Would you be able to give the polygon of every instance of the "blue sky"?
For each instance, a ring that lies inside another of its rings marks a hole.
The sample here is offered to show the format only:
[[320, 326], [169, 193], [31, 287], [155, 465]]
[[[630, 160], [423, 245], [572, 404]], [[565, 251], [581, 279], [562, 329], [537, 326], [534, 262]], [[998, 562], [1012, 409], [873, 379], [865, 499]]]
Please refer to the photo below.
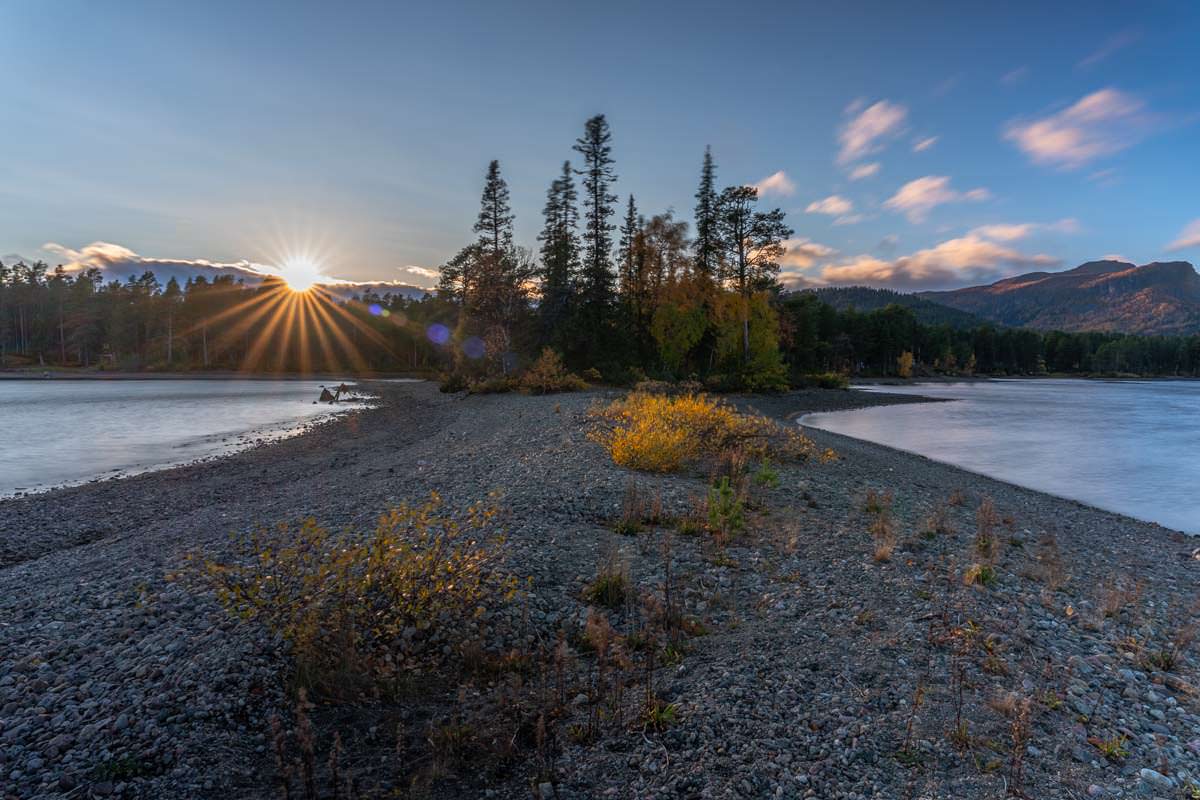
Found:
[[963, 285], [1039, 268], [1059, 269], [1111, 254], [1136, 261], [1200, 257], [1200, 6], [1194, 3], [791, 3], [477, 3], [140, 3], [0, 0], [0, 93], [6, 109], [0, 151], [0, 251], [73, 264], [184, 258], [274, 265], [303, 254], [318, 259], [328, 274], [345, 279], [427, 281], [429, 271], [469, 240], [486, 163], [498, 157], [511, 188], [520, 242], [535, 246], [544, 194], [589, 115], [604, 112], [610, 120], [621, 195], [632, 192], [647, 214], [671, 208], [689, 220], [704, 145], [712, 145], [721, 184], [762, 183], [765, 202], [785, 209], [796, 232], [785, 270], [790, 283], [869, 283], [909, 289]]

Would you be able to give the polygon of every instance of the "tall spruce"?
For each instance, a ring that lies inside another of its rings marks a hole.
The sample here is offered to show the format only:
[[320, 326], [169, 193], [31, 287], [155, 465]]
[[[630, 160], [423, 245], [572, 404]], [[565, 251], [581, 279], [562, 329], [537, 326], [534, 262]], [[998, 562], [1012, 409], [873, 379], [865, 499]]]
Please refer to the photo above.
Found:
[[539, 272], [541, 295], [538, 310], [541, 322], [543, 344], [558, 344], [564, 333], [564, 327], [569, 317], [576, 286], [579, 263], [579, 252], [577, 196], [571, 164], [565, 160], [560, 176], [551, 182], [543, 212], [544, 226], [539, 238], [541, 242], [541, 263]]
[[628, 200], [625, 217], [620, 230], [620, 237], [618, 247], [618, 266], [619, 270], [618, 291], [623, 300], [627, 300], [635, 280], [636, 270], [635, 266], [636, 248], [636, 239], [640, 230], [640, 225], [634, 196], [630, 194]]
[[694, 212], [696, 231], [696, 237], [694, 245], [695, 269], [698, 274], [710, 278], [716, 274], [720, 251], [720, 244], [718, 240], [718, 197], [715, 184], [715, 167], [710, 147], [706, 147], [702, 167], [700, 184], [695, 197], [697, 201]]
[[586, 121], [584, 135], [578, 139], [573, 148], [582, 155], [582, 168], [576, 171], [582, 178], [584, 194], [584, 255], [582, 267], [580, 292], [582, 329], [578, 332], [591, 358], [597, 358], [610, 338], [614, 292], [614, 278], [611, 260], [613, 225], [609, 223], [617, 197], [610, 190], [616, 179], [610, 144], [611, 133], [604, 115], [597, 115]]
[[718, 200], [718, 231], [724, 250], [722, 280], [742, 297], [743, 358], [748, 362], [750, 355], [749, 317], [749, 298], [754, 293], [775, 287], [781, 259], [786, 249], [784, 241], [794, 233], [784, 222], [784, 212], [778, 208], [764, 213], [753, 210], [758, 199], [758, 189], [748, 186], [737, 186], [724, 189]]
[[505, 180], [501, 177], [499, 160], [492, 160], [488, 167], [481, 199], [481, 209], [473, 230], [480, 235], [479, 243], [485, 252], [498, 257], [510, 250], [513, 244], [513, 223], [514, 217], [509, 204], [509, 191]]

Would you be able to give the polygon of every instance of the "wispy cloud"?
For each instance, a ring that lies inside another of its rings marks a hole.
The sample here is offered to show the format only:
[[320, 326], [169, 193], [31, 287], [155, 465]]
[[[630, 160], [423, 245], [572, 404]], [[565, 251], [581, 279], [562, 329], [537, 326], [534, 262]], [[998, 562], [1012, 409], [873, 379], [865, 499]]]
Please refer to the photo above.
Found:
[[924, 222], [931, 210], [940, 205], [967, 201], [976, 202], [989, 199], [991, 195], [986, 188], [976, 188], [963, 192], [953, 189], [950, 184], [950, 178], [945, 176], [926, 176], [909, 182], [902, 187], [890, 198], [883, 203], [886, 208], [905, 214], [912, 223]]
[[1028, 66], [1020, 66], [1006, 73], [1000, 77], [999, 81], [1002, 85], [1010, 87], [1018, 85], [1026, 79], [1030, 74], [1030, 70]]
[[1011, 242], [1026, 238], [1036, 232], [1045, 231], [1069, 234], [1078, 233], [1081, 229], [1079, 222], [1073, 218], [1065, 218], [1051, 223], [1004, 223], [985, 225], [973, 229], [970, 233], [997, 241]]
[[849, 173], [849, 177], [851, 181], [855, 181], [867, 178], [878, 174], [881, 168], [881, 164], [877, 162], [871, 162], [855, 166]]
[[1013, 142], [1035, 163], [1049, 165], [1068, 170], [1079, 168], [1099, 158], [1117, 153], [1136, 143], [1155, 126], [1156, 120], [1139, 98], [1109, 87], [1088, 95], [1061, 111], [1043, 118], [1009, 123], [1004, 132], [1004, 138]]
[[839, 131], [838, 136], [840, 147], [838, 163], [847, 164], [878, 151], [885, 140], [899, 133], [903, 126], [907, 116], [907, 109], [902, 105], [891, 103], [886, 100], [881, 100], [860, 110], [860, 103], [853, 104], [847, 110], [852, 116]]
[[847, 199], [835, 194], [820, 200], [810, 203], [806, 208], [806, 213], [814, 213], [835, 216], [840, 216], [852, 212], [854, 208], [853, 203]]
[[929, 149], [935, 145], [939, 139], [938, 135], [929, 137], [916, 139], [912, 148], [913, 152], [922, 152]]
[[786, 172], [780, 170], [752, 185], [762, 194], [760, 195], [767, 195], [771, 194], [783, 196], [789, 196], [795, 193], [795, 183], [787, 176]]
[[998, 243], [975, 231], [964, 236], [942, 242], [933, 247], [893, 259], [861, 255], [842, 263], [831, 264], [822, 268], [819, 274], [820, 280], [835, 284], [862, 284], [912, 289], [927, 288], [942, 288], [999, 278], [1008, 270], [1053, 267], [1061, 264], [1060, 260], [1044, 254], [1026, 254], [1006, 245]]
[[1138, 30], [1128, 29], [1109, 37], [1101, 46], [1079, 61], [1076, 66], [1080, 69], [1087, 69], [1107, 59], [1121, 50], [1131, 46], [1141, 39], [1141, 34]]
[[1167, 250], [1172, 251], [1176, 251], [1196, 248], [1200, 248], [1200, 219], [1196, 219], [1187, 225], [1181, 232], [1176, 239], [1167, 246]]

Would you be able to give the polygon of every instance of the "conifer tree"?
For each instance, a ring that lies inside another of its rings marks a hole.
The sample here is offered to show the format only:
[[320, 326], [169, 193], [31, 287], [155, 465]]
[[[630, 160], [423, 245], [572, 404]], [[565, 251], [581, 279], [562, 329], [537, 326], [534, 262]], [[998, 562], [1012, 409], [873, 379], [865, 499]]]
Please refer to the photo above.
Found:
[[694, 211], [696, 234], [694, 249], [696, 272], [700, 275], [711, 278], [717, 271], [717, 264], [720, 254], [720, 246], [717, 240], [718, 234], [718, 198], [715, 186], [715, 167], [710, 147], [706, 147], [703, 163], [699, 188], [695, 196], [697, 202]]
[[611, 258], [613, 225], [609, 222], [617, 197], [610, 190], [616, 178], [611, 151], [611, 133], [604, 115], [596, 115], [586, 122], [584, 135], [578, 139], [573, 149], [582, 155], [583, 165], [576, 173], [582, 176], [584, 195], [584, 255], [581, 272], [580, 301], [581, 329], [578, 333], [591, 358], [596, 359], [611, 336], [612, 309], [614, 294]]
[[514, 217], [509, 204], [509, 191], [506, 183], [500, 174], [499, 160], [492, 160], [488, 167], [482, 196], [479, 216], [473, 230], [480, 235], [479, 243], [485, 252], [498, 257], [510, 250], [513, 244], [513, 233], [512, 226]]
[[539, 276], [541, 283], [541, 298], [538, 309], [541, 320], [542, 344], [553, 344], [564, 336], [575, 292], [579, 266], [579, 252], [577, 196], [570, 161], [564, 161], [560, 176], [551, 183], [543, 211], [544, 225], [538, 240], [542, 242]]
[[638, 235], [640, 227], [634, 195], [630, 194], [628, 200], [626, 214], [620, 230], [620, 237], [618, 247], [618, 266], [619, 270], [618, 291], [622, 298], [627, 302], [635, 281], [635, 240]]

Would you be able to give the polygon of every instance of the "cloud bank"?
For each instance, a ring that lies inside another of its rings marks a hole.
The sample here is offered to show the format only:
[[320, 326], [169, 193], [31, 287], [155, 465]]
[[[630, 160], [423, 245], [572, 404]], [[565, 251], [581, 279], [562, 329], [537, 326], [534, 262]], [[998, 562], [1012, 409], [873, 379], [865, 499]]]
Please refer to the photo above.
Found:
[[[100, 269], [104, 280], [125, 280], [148, 271], [153, 272], [160, 283], [166, 284], [173, 276], [180, 284], [200, 276], [208, 280], [227, 275], [253, 286], [270, 276], [281, 274], [277, 268], [245, 260], [233, 262], [222, 262], [199, 259], [164, 258], [143, 256], [126, 247], [109, 242], [97, 241], [78, 249], [52, 242], [46, 243], [42, 248], [55, 264], [61, 264], [67, 272], [76, 272], [92, 268]], [[419, 296], [425, 292], [424, 288], [402, 281], [358, 282], [329, 277], [320, 282], [340, 296], [347, 297], [357, 292], [370, 290], [382, 293], [388, 291], [403, 293], [410, 296]], [[405, 267], [406, 271], [423, 278], [431, 277], [423, 273], [433, 271], [418, 267]]]

